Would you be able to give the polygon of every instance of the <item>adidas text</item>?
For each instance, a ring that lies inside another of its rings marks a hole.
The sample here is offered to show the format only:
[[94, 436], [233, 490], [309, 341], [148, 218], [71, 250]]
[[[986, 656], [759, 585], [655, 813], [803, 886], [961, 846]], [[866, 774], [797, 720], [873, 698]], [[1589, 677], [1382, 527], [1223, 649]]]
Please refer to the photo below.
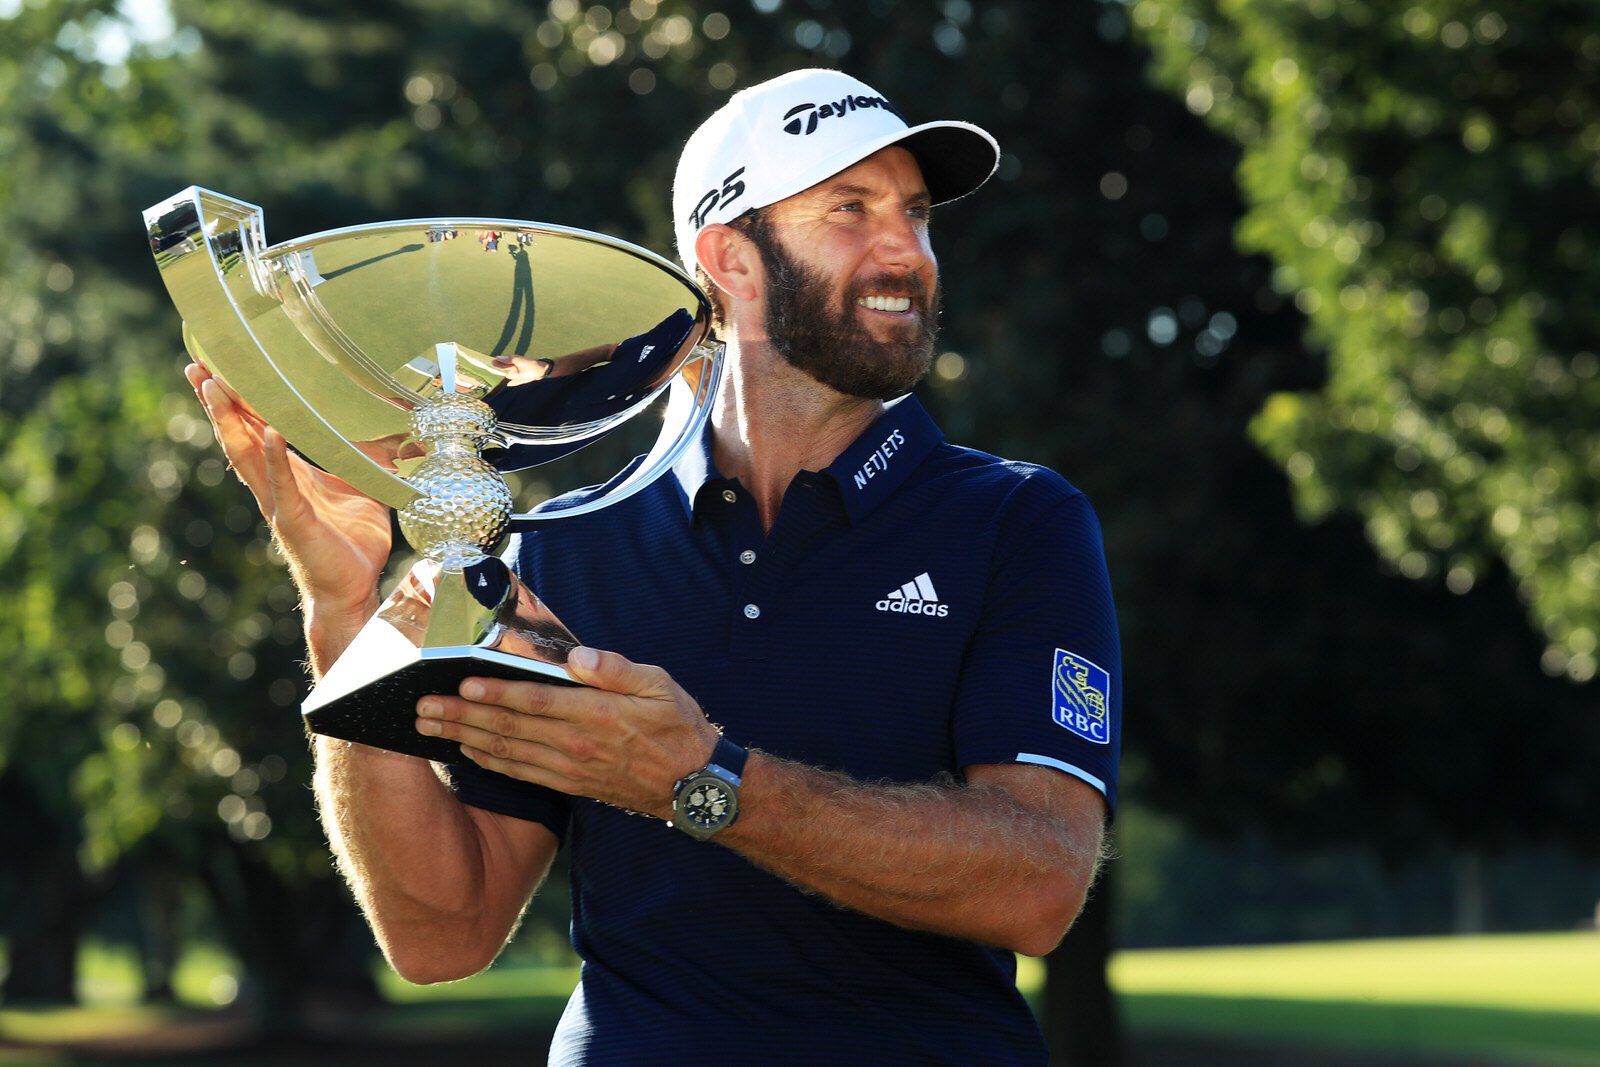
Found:
[[898, 613], [944, 617], [949, 615], [949, 606], [941, 603], [930, 603], [918, 600], [908, 600], [902, 599], [890, 600], [886, 598], [878, 601], [875, 606], [877, 610]]

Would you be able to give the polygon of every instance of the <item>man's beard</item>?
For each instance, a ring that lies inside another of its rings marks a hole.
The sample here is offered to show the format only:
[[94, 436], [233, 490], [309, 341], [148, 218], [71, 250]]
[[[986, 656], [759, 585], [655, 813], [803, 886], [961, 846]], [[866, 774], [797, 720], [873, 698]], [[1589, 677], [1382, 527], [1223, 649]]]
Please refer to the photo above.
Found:
[[[763, 255], [767, 284], [766, 332], [769, 342], [788, 363], [843, 395], [884, 401], [907, 393], [930, 369], [936, 333], [939, 295], [937, 285], [931, 295], [919, 274], [884, 274], [847, 288], [840, 307], [829, 308], [832, 289], [821, 272], [795, 262], [766, 226], [758, 222], [747, 234]], [[895, 326], [889, 340], [880, 341], [856, 319], [856, 298], [868, 294], [910, 297], [916, 320]]]

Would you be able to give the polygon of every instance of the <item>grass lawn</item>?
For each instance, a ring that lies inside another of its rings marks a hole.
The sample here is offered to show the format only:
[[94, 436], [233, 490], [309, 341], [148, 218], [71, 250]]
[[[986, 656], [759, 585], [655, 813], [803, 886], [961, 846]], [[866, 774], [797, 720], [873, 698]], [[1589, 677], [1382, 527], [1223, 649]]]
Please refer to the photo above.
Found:
[[[1562, 934], [1367, 941], [1229, 948], [1124, 951], [1113, 957], [1110, 976], [1131, 1033], [1199, 1035], [1322, 1049], [1369, 1049], [1404, 1054], [1465, 1054], [1483, 1062], [1535, 1067], [1600, 1067], [1600, 934]], [[154, 1031], [230, 1001], [237, 989], [225, 956], [201, 948], [186, 956], [176, 984], [188, 1012], [137, 1005], [137, 968], [128, 954], [87, 951], [82, 962], [84, 1007], [49, 1011], [0, 1010], [0, 1066], [99, 1067], [119, 1060], [50, 1054], [50, 1044]], [[387, 1040], [487, 1033], [509, 1027], [553, 1024], [576, 980], [576, 968], [503, 964], [473, 978], [444, 986], [415, 987], [385, 971], [380, 983], [392, 1006], [365, 1022], [361, 1031], [384, 1035]], [[1018, 985], [1033, 995], [1044, 978], [1041, 963], [1022, 960]], [[244, 1061], [222, 1057], [216, 1063], [247, 1067]]]
[[1600, 934], [1574, 933], [1371, 941], [1208, 949], [1129, 951], [1116, 955], [1110, 974], [1129, 1025], [1135, 1029], [1269, 1038], [1329, 1047], [1347, 1045], [1416, 1052], [1436, 1051], [1491, 1055], [1521, 1064], [1600, 1065]]
[[[416, 1062], [449, 1062], [450, 1050], [477, 1049], [496, 1063], [502, 1058], [486, 1050], [486, 1040], [514, 1048], [527, 1035], [551, 1031], [579, 977], [577, 966], [540, 966], [505, 962], [462, 982], [423, 987], [412, 985], [383, 968], [378, 983], [389, 1005], [371, 1013], [311, 1020], [327, 1047], [284, 1049], [234, 1046], [252, 1031], [247, 1019], [226, 1011], [239, 992], [232, 959], [204, 945], [186, 953], [173, 980], [180, 1004], [156, 1006], [139, 1003], [140, 985], [137, 962], [130, 951], [92, 946], [79, 955], [81, 1006], [43, 1009], [0, 1009], [0, 1067], [121, 1067], [131, 1062], [162, 1063], [161, 1047], [180, 1050], [183, 1067], [316, 1067], [337, 1062], [342, 1067], [399, 1067]], [[214, 1054], [193, 1051], [221, 1046]]]
[[498, 966], [463, 981], [433, 986], [414, 986], [385, 969], [380, 976], [380, 989], [395, 1007], [384, 1021], [385, 1025], [431, 1031], [483, 1028], [499, 1020], [527, 1025], [530, 1020], [553, 1029], [580, 977], [577, 965], [567, 966]]

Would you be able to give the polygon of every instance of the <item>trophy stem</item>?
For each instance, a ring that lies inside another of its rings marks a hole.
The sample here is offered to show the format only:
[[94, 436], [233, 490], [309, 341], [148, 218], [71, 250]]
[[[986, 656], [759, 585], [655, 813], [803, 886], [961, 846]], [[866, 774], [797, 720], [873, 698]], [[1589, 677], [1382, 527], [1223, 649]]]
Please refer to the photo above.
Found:
[[455, 344], [438, 345], [443, 392], [414, 406], [411, 415], [412, 433], [425, 446], [427, 457], [407, 481], [422, 494], [399, 511], [399, 522], [406, 540], [426, 558], [442, 564], [446, 572], [458, 573], [484, 559], [508, 531], [514, 503], [505, 477], [481, 457], [484, 445], [499, 442], [496, 413], [477, 397], [455, 391]]

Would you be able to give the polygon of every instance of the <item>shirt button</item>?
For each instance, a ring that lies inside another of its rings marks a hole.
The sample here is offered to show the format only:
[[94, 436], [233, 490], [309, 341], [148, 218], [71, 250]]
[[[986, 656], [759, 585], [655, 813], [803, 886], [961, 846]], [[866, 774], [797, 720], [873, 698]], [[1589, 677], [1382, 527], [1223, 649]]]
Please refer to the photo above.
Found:
[[752, 603], [745, 605], [743, 612], [746, 617], [752, 620], [758, 618], [761, 612], [759, 606]]
[[753, 563], [756, 558], [756, 553], [752, 550], [747, 549], [741, 552], [738, 558], [742, 564], [748, 565]]
[[737, 502], [737, 496], [736, 492], [730, 489], [725, 489], [722, 493], [722, 497], [724, 501], [731, 504]]

